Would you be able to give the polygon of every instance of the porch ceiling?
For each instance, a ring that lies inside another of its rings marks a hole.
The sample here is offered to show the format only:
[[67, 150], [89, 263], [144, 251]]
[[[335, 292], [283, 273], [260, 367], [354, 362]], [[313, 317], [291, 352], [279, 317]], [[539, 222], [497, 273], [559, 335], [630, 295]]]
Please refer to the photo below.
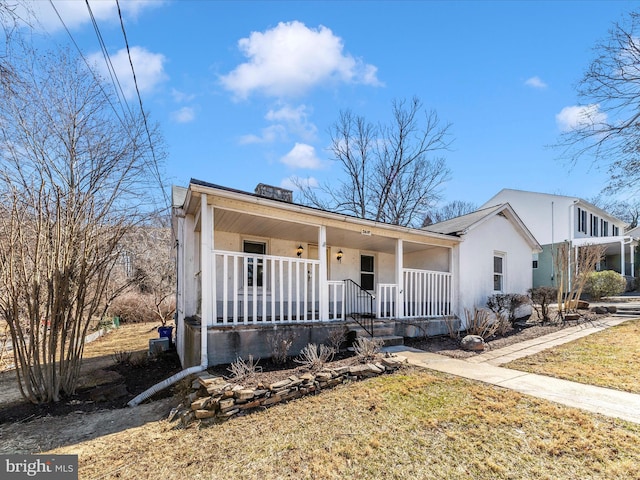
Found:
[[[267, 238], [276, 238], [304, 243], [317, 244], [318, 240], [318, 225], [313, 225], [306, 223], [300, 223], [236, 212], [223, 209], [216, 209], [214, 214], [216, 229], [228, 232]], [[356, 248], [364, 250], [387, 253], [395, 253], [396, 238], [374, 235], [368, 236], [352, 230], [331, 227], [327, 227], [327, 242], [328, 246], [348, 248]], [[405, 242], [403, 247], [405, 254], [437, 247], [436, 246], [412, 242]]]

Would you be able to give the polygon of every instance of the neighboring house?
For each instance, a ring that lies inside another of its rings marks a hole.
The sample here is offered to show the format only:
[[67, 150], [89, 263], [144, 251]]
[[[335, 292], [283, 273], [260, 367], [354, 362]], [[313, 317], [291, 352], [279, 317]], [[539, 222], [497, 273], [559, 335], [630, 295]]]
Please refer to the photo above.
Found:
[[446, 323], [460, 325], [457, 319], [466, 307], [485, 304], [487, 296], [495, 291], [524, 292], [531, 286], [531, 254], [540, 248], [509, 205], [466, 216], [461, 228], [437, 230], [444, 224], [431, 225], [428, 230], [389, 225], [292, 203], [292, 192], [260, 184], [253, 194], [192, 179], [188, 188], [173, 187], [173, 218], [177, 252], [177, 287], [176, 344], [183, 366], [228, 363], [240, 357], [266, 358], [272, 353], [269, 344], [277, 334], [288, 335], [293, 342], [290, 353], [297, 354], [308, 342], [322, 343], [337, 329], [380, 331], [406, 336], [446, 333]]
[[567, 241], [572, 246], [581, 246], [589, 244], [605, 245], [605, 257], [599, 266], [599, 270], [614, 270], [626, 276], [635, 276], [634, 251], [638, 243], [636, 238], [624, 232], [626, 223], [588, 202], [577, 197], [573, 197], [508, 189], [503, 189], [484, 204], [481, 208], [507, 203], [511, 205], [513, 209], [542, 246], [543, 251], [533, 255], [533, 286], [546, 286], [555, 285], [556, 275], [553, 257], [554, 246]]

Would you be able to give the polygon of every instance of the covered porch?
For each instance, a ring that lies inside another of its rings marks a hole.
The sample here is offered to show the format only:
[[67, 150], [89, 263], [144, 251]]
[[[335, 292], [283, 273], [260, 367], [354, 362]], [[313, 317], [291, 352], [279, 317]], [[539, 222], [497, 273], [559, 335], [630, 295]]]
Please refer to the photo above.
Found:
[[177, 288], [178, 320], [195, 316], [212, 328], [227, 328], [305, 323], [345, 322], [367, 318], [389, 319], [440, 318], [457, 315], [454, 251], [459, 242], [458, 238], [409, 228], [386, 225], [213, 186], [192, 184], [187, 193], [182, 214], [178, 216], [178, 277], [185, 279]]

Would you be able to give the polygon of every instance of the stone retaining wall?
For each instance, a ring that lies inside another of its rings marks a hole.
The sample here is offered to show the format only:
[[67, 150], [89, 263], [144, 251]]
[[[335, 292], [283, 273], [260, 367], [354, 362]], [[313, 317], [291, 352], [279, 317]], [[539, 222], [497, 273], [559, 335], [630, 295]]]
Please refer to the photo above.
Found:
[[197, 419], [210, 422], [223, 421], [259, 408], [265, 408], [334, 387], [340, 384], [376, 376], [394, 371], [406, 362], [406, 358], [399, 356], [381, 358], [378, 362], [324, 369], [316, 373], [306, 373], [299, 376], [294, 375], [270, 385], [260, 385], [256, 388], [248, 388], [219, 377], [206, 373], [200, 374], [192, 383], [193, 392], [189, 395], [190, 409], [175, 410], [170, 414], [169, 421], [180, 418], [183, 424], [188, 424]]

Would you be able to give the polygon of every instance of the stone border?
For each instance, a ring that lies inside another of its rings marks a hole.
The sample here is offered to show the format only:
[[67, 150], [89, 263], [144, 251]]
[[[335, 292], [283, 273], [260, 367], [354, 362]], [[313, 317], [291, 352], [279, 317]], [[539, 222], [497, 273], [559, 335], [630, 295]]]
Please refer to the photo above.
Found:
[[266, 408], [349, 382], [377, 376], [395, 371], [402, 365], [407, 363], [407, 358], [402, 356], [384, 356], [379, 362], [324, 369], [316, 373], [306, 373], [300, 376], [292, 375], [285, 379], [266, 386], [261, 385], [257, 388], [247, 388], [239, 384], [231, 383], [222, 377], [214, 376], [206, 372], [199, 375], [192, 383], [192, 392], [188, 397], [189, 409], [178, 407], [172, 410], [168, 418], [170, 422], [179, 418], [184, 426], [196, 420], [214, 423], [224, 421], [234, 417], [246, 414], [255, 409]]

